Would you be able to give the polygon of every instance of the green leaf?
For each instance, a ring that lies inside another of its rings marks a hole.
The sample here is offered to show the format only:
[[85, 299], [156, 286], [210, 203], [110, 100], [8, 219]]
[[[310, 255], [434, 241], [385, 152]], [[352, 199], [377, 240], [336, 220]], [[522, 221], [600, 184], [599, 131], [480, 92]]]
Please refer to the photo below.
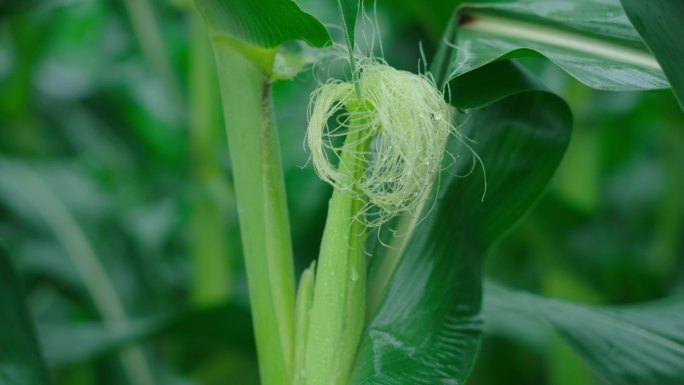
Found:
[[325, 27], [313, 16], [303, 11], [292, 0], [246, 0], [242, 1], [224, 0], [197, 0], [196, 4], [203, 16], [213, 36], [224, 36], [234, 38], [254, 46], [264, 48], [274, 48], [286, 41], [293, 40], [303, 40], [312, 46], [321, 47], [330, 42], [330, 37]]
[[684, 26], [682, 22], [684, 18], [684, 3], [680, 0], [661, 0], [656, 2], [639, 0], [620, 0], [628, 17], [662, 67], [682, 108], [684, 108], [684, 72], [681, 67], [684, 62], [684, 46], [681, 41], [684, 35]]
[[24, 301], [24, 295], [17, 277], [11, 264], [10, 258], [2, 244], [0, 244], [0, 323], [0, 331], [0, 384], [27, 385], [42, 385], [51, 383], [42, 357], [39, 352], [33, 328], [33, 323], [29, 317]]
[[291, 0], [196, 0], [196, 4], [207, 24], [210, 34], [215, 42], [221, 41], [229, 44], [246, 56], [259, 63], [269, 72], [271, 68], [276, 48], [286, 41], [295, 40], [302, 40], [312, 46], [321, 47], [329, 44], [331, 40], [327, 30], [315, 17], [303, 11]]
[[[454, 158], [452, 166], [442, 174], [434, 204], [427, 203], [423, 221], [418, 224], [397, 264], [386, 288], [384, 297], [371, 317], [359, 350], [352, 384], [462, 384], [466, 379], [477, 353], [482, 328], [480, 316], [481, 292], [481, 263], [486, 249], [520, 219], [540, 195], [559, 163], [569, 140], [571, 115], [566, 104], [559, 98], [530, 84], [527, 88], [534, 91], [514, 92], [502, 98], [498, 91], [479, 100], [494, 102], [467, 114], [460, 130], [467, 139], [453, 142], [450, 151]], [[485, 177], [468, 146], [481, 158], [486, 175], [486, 194], [483, 198]], [[485, 67], [474, 75], [484, 78], [499, 67]], [[519, 67], [509, 63], [511, 74], [523, 76]]]
[[607, 90], [636, 90], [668, 88], [669, 84], [660, 67], [626, 17], [618, 0], [574, 0], [550, 2], [546, 0], [520, 0], [512, 3], [462, 6], [458, 10], [454, 22], [458, 25], [456, 45], [456, 59], [451, 62], [450, 71], [453, 76], [463, 74], [499, 59], [526, 56], [544, 56], [581, 82], [593, 88]]
[[522, 315], [535, 322], [541, 319], [549, 323], [586, 363], [611, 384], [623, 385], [663, 384], [676, 385], [684, 384], [684, 299], [680, 297], [652, 303], [621, 307], [599, 307], [582, 305], [511, 290], [493, 282], [485, 284], [485, 318], [498, 319]]
[[522, 92], [535, 92], [541, 87], [530, 73], [521, 70], [516, 64], [508, 60], [494, 62], [482, 68], [451, 79], [449, 86], [451, 104], [459, 108], [477, 108]]

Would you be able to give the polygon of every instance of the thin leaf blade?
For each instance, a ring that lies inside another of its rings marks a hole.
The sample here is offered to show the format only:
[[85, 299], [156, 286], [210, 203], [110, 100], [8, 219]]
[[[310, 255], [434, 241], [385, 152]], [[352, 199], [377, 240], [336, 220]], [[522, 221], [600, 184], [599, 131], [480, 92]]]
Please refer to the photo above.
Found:
[[355, 35], [355, 26], [358, 13], [360, 0], [337, 0], [338, 8], [343, 24], [343, 28], [348, 51], [349, 53], [349, 61], [353, 79], [355, 80], [355, 89], [358, 97], [360, 98], [360, 87], [358, 81], [358, 77], [354, 55]]
[[359, 9], [359, 0], [337, 0], [338, 8], [342, 19], [346, 42], [350, 51], [353, 51], [355, 40], [355, 27]]

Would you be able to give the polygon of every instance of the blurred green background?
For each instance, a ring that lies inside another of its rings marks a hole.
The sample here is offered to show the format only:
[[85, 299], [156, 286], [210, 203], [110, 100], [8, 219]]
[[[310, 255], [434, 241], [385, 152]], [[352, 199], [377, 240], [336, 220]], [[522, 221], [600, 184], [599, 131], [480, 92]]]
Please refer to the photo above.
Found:
[[[120, 1], [55, 0], [22, 10], [0, 8], [8, 14], [0, 16], [0, 239], [20, 273], [42, 346], [56, 384], [257, 384], [258, 380], [228, 156], [211, 49], [199, 18], [185, 1], [124, 0]], [[684, 291], [684, 237], [684, 116], [669, 91], [637, 93], [607, 93], [588, 89], [541, 59], [524, 62], [570, 103], [575, 117], [574, 135], [563, 163], [547, 193], [524, 221], [489, 253], [486, 274], [512, 286], [545, 295], [593, 304], [621, 304], [649, 300]], [[330, 189], [313, 173], [304, 144], [308, 98], [317, 81], [309, 69], [292, 80], [274, 85], [275, 106], [281, 140], [297, 269], [302, 270], [317, 255]], [[563, 385], [600, 383], [569, 349], [544, 329], [524, 332], [493, 323], [469, 384], [491, 385], [507, 383]], [[456, 1], [380, 0], [376, 8], [386, 60], [393, 66], [416, 72], [421, 44], [429, 60]], [[299, 5], [333, 27], [339, 25], [334, 1], [300, 0]]]

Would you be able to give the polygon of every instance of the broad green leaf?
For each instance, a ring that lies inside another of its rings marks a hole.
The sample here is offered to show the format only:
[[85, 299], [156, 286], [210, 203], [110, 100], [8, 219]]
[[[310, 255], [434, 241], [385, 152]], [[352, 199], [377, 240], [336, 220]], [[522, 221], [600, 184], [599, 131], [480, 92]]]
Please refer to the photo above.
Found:
[[33, 328], [33, 323], [28, 314], [24, 301], [24, 294], [20, 287], [20, 283], [11, 264], [10, 258], [2, 244], [0, 244], [0, 323], [0, 331], [0, 384], [25, 385], [45, 385], [51, 383], [42, 357], [39, 352]]
[[[452, 166], [442, 174], [434, 204], [427, 204], [423, 220], [415, 229], [387, 286], [384, 297], [370, 319], [358, 353], [352, 384], [463, 384], [475, 359], [482, 329], [480, 315], [481, 293], [481, 262], [486, 249], [520, 219], [535, 201], [553, 174], [565, 150], [569, 138], [571, 117], [567, 105], [558, 97], [542, 90], [523, 92], [511, 93], [505, 97], [494, 91], [488, 100], [493, 103], [468, 113], [462, 126], [463, 142], [455, 141], [449, 150], [454, 157]], [[481, 158], [486, 177], [472, 155], [468, 146]], [[521, 70], [509, 63], [513, 75], [522, 76]], [[486, 77], [489, 68], [483, 68], [481, 76]]]
[[591, 368], [610, 383], [616, 385], [633, 385], [660, 384], [679, 385], [684, 384], [684, 304], [684, 298], [674, 298], [663, 301], [633, 306], [615, 307], [600, 307], [583, 305], [511, 290], [493, 282], [485, 284], [485, 319], [505, 319], [512, 316], [528, 317], [535, 325], [540, 320], [548, 322]]
[[448, 88], [451, 104], [459, 108], [478, 108], [494, 101], [503, 99], [509, 96], [528, 91], [533, 92], [538, 90], [539, 86], [530, 73], [521, 70], [516, 64], [508, 60], [504, 60], [492, 63], [477, 70], [469, 72], [451, 80]]
[[330, 36], [324, 26], [313, 16], [303, 11], [291, 0], [246, 0], [242, 1], [226, 0], [196, 0], [196, 4], [207, 24], [209, 31], [215, 43], [222, 42], [229, 44], [243, 54], [260, 64], [269, 74], [277, 47], [286, 41], [295, 40], [302, 40], [314, 47], [321, 47], [330, 43]]
[[266, 48], [274, 48], [286, 41], [293, 40], [303, 40], [312, 46], [321, 47], [329, 43], [330, 37], [324, 26], [311, 15], [303, 11], [291, 0], [248, 0], [242, 1], [220, 0], [196, 0], [197, 6], [205, 19], [212, 35], [231, 37], [257, 47]]
[[621, 0], [625, 11], [630, 20], [662, 67], [682, 108], [684, 108], [684, 72], [681, 67], [684, 62], [684, 45], [681, 40], [684, 35], [684, 26], [682, 22], [684, 18], [684, 3], [680, 0], [661, 0], [656, 2], [639, 0]]
[[456, 35], [456, 59], [451, 62], [450, 71], [452, 76], [463, 74], [491, 62], [504, 58], [543, 55], [571, 75], [586, 85], [598, 89], [619, 91], [668, 88], [669, 84], [657, 62], [630, 23], [623, 11], [618, 0], [575, 0], [559, 1], [537, 0], [519, 0], [511, 3], [462, 6], [458, 9], [453, 22], [458, 25]]

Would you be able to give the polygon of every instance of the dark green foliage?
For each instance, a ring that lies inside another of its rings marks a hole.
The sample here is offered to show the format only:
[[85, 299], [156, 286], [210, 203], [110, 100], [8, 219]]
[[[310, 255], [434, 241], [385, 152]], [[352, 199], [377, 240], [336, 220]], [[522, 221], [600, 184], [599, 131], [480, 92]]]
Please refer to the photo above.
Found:
[[681, 47], [681, 37], [684, 31], [681, 21], [684, 17], [684, 3], [677, 0], [658, 1], [658, 3], [633, 0], [620, 0], [631, 22], [662, 67], [682, 108], [684, 108], [684, 72], [681, 67], [684, 62], [684, 51]]
[[[549, 323], [580, 355], [586, 363], [612, 384], [636, 385], [641, 384], [684, 384], [684, 317], [684, 298], [675, 298], [636, 306], [612, 307], [588, 306], [514, 291], [493, 282], [487, 282], [485, 292], [485, 318], [504, 319], [504, 322], [522, 322], [533, 323], [540, 320]], [[522, 317], [518, 321], [514, 317]]]
[[33, 385], [48, 385], [50, 382], [44, 361], [39, 351], [34, 331], [33, 323], [28, 314], [24, 301], [24, 294], [4, 245], [0, 244], [0, 302], [0, 322], [2, 329], [0, 336], [0, 384]]

